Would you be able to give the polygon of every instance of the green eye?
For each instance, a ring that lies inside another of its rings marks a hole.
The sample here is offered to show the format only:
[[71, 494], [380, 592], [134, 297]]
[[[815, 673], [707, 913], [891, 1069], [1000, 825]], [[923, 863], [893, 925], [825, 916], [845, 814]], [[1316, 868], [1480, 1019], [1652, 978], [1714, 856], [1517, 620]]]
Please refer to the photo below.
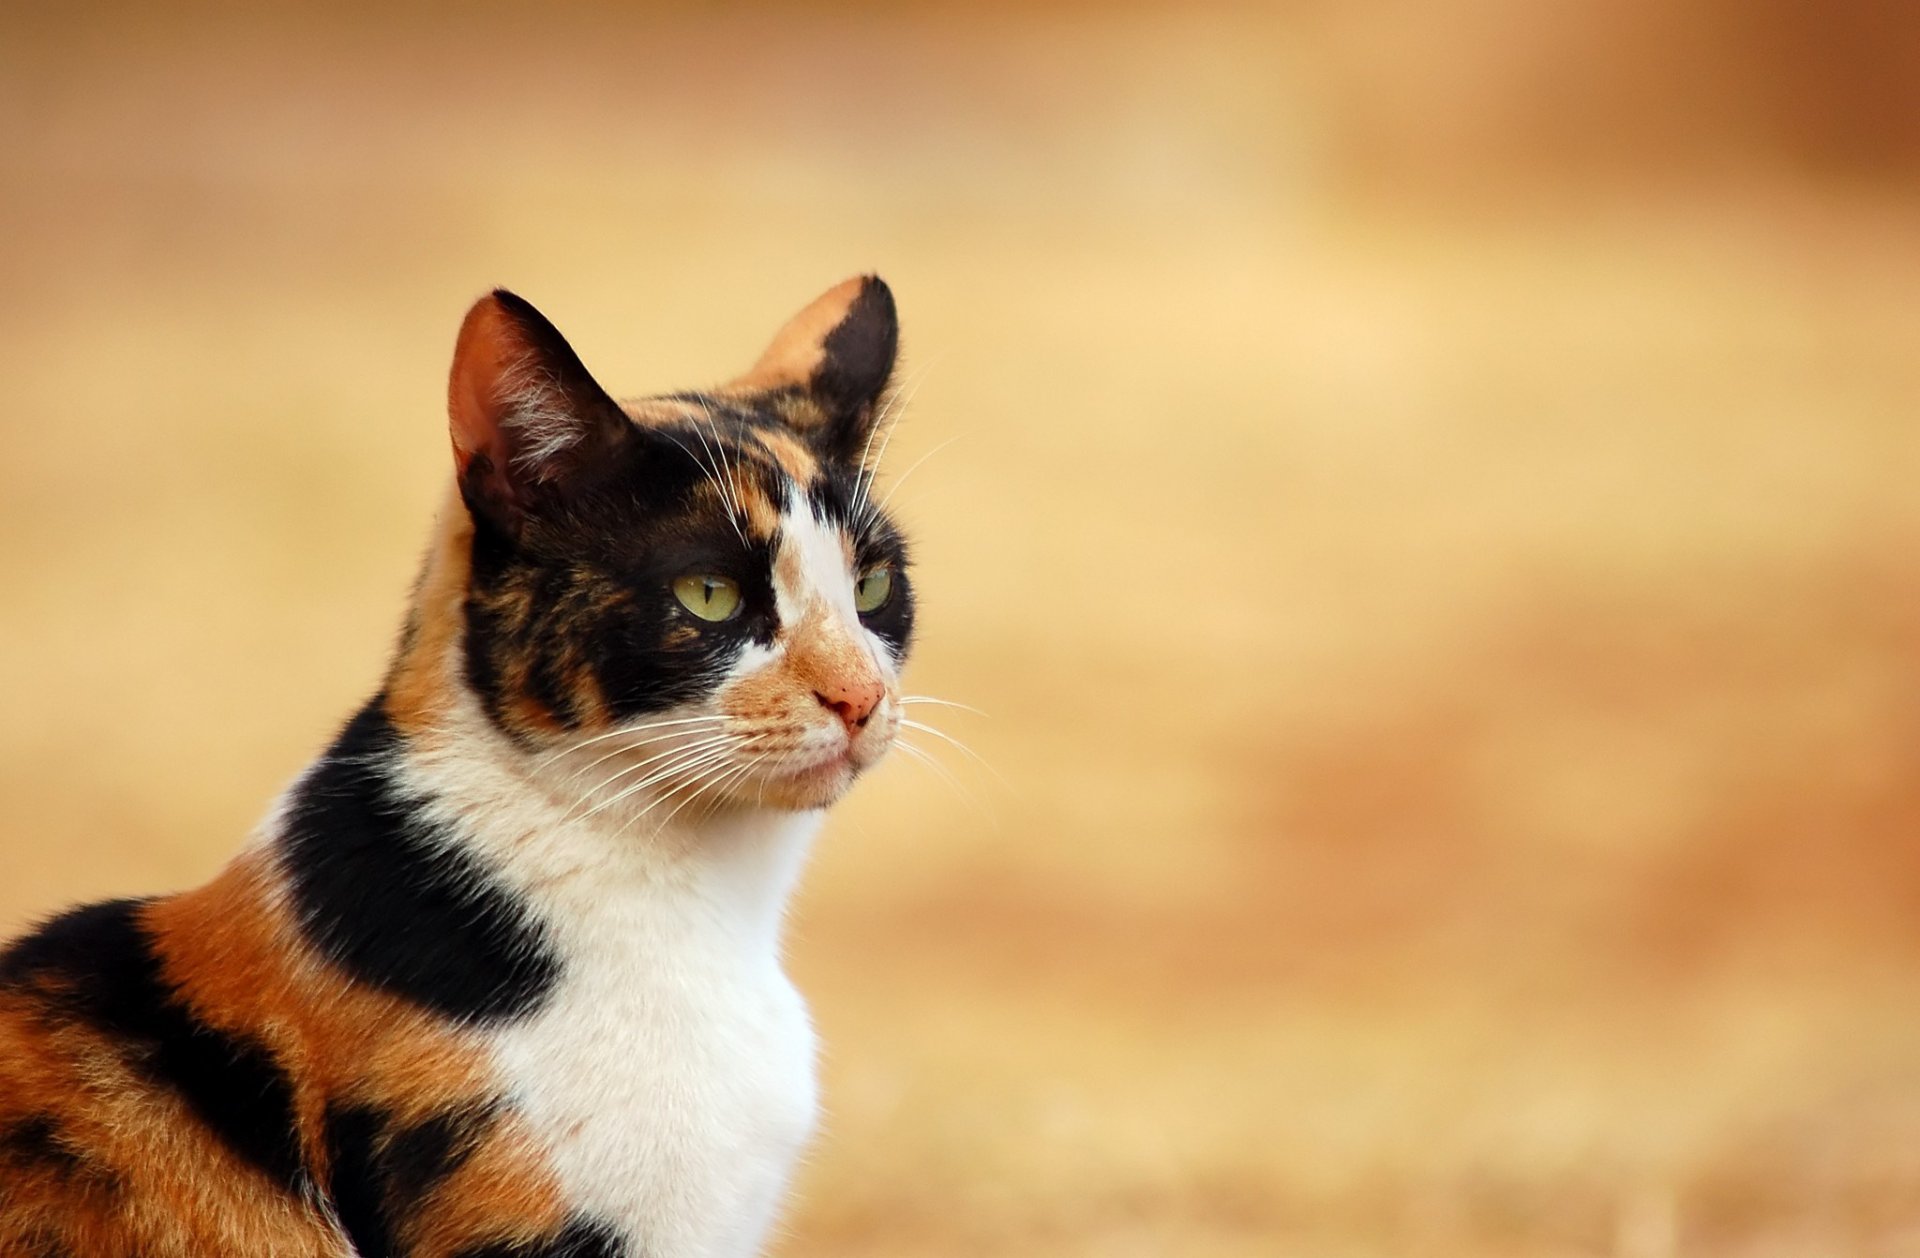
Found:
[[892, 593], [893, 575], [891, 567], [883, 564], [869, 568], [859, 575], [855, 589], [855, 603], [857, 611], [863, 615], [870, 614], [879, 610], [889, 602]]
[[719, 622], [728, 620], [738, 613], [742, 602], [741, 591], [738, 583], [729, 578], [714, 574], [695, 574], [680, 577], [673, 582], [673, 591], [680, 603], [697, 617], [710, 622]]

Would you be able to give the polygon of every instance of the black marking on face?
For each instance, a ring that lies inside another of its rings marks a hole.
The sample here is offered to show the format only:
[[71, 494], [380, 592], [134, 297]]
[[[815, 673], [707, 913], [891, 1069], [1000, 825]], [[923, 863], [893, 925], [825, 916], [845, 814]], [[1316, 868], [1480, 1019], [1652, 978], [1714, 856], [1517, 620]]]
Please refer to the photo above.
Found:
[[80, 907], [50, 921], [0, 954], [0, 987], [36, 990], [51, 1008], [92, 1026], [116, 1042], [127, 1065], [150, 1083], [176, 1095], [200, 1123], [242, 1159], [292, 1193], [305, 1183], [295, 1123], [292, 1081], [269, 1050], [255, 1039], [217, 1029], [203, 1021], [164, 978], [151, 938], [140, 920], [145, 901], [117, 900]]
[[[762, 447], [731, 419], [668, 425], [644, 431], [643, 454], [603, 477], [597, 490], [570, 502], [565, 513], [534, 522], [518, 543], [494, 533], [476, 533], [466, 609], [466, 677], [493, 720], [512, 735], [525, 737], [532, 715], [563, 731], [578, 728], [604, 704], [608, 718], [623, 721], [704, 697], [718, 687], [745, 643], [771, 644], [778, 629], [771, 575], [779, 538], [756, 531], [750, 519], [733, 517], [712, 485], [709, 469], [717, 468], [747, 481], [741, 495], [776, 505], [785, 501], [787, 480]], [[743, 590], [742, 613], [724, 622], [701, 622], [680, 605], [671, 588], [677, 577], [713, 573], [733, 578]]]
[[399, 796], [388, 774], [401, 746], [399, 738], [378, 697], [350, 722], [296, 791], [277, 849], [303, 932], [323, 954], [350, 977], [458, 1021], [499, 1022], [535, 1011], [558, 980], [561, 964], [542, 927], [484, 865], [449, 835], [436, 835], [418, 803]]
[[469, 1247], [458, 1252], [454, 1258], [625, 1258], [628, 1250], [617, 1235], [609, 1226], [584, 1219], [575, 1219], [558, 1232], [546, 1237], [528, 1241], [501, 1241]]

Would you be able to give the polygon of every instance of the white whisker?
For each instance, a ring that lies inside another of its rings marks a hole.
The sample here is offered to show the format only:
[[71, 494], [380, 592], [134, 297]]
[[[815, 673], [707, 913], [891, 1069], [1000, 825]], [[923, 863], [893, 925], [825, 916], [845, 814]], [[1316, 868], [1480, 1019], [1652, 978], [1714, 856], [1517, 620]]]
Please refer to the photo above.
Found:
[[903, 727], [931, 735], [952, 746], [975, 761], [983, 768], [999, 777], [998, 771], [972, 748], [960, 740], [932, 726], [904, 717], [899, 717], [899, 724]]
[[708, 454], [712, 467], [710, 474], [730, 523], [743, 546], [746, 540], [739, 521], [744, 515], [726, 471], [723, 440], [711, 410], [702, 398], [699, 403], [705, 415], [707, 426], [713, 431], [714, 441], [710, 446], [706, 436], [697, 423], [692, 426], [692, 430]]
[[[587, 795], [596, 794], [629, 775], [659, 761], [685, 753], [724, 745], [738, 736], [726, 733], [705, 736], [691, 743], [684, 743], [646, 757], [638, 762], [621, 768], [596, 785]], [[569, 782], [601, 762], [638, 748], [624, 747], [603, 756], [585, 769], [577, 770], [564, 781]]]
[[658, 721], [636, 726], [624, 726], [578, 740], [554, 752], [536, 763], [534, 768], [538, 769], [593, 744], [610, 739], [668, 727], [725, 721], [731, 719], [723, 715], [710, 715], [689, 718]]
[[585, 820], [650, 786], [721, 760], [732, 754], [734, 747], [722, 746], [703, 749], [689, 753], [681, 753], [685, 758], [662, 766], [640, 781], [623, 788], [620, 792], [581, 815], [580, 820]]
[[[730, 499], [715, 465], [706, 458], [696, 454], [671, 434], [662, 433], [686, 454], [712, 483], [720, 496], [730, 524], [744, 545], [746, 539], [728, 505]], [[711, 456], [711, 450], [704, 435], [697, 425], [690, 425], [695, 435], [700, 441], [704, 450]]]
[[[737, 459], [729, 462], [726, 456], [726, 445], [712, 411], [706, 400], [701, 398], [700, 406], [713, 433], [719, 461], [727, 473], [726, 488], [731, 501], [731, 510], [740, 521], [746, 519], [746, 512], [740, 498], [739, 475], [740, 464]], [[740, 531], [736, 522], [736, 532]]]
[[875, 510], [876, 514], [884, 512], [894, 496], [914, 472], [929, 459], [960, 439], [958, 434], [927, 451], [917, 460], [897, 479], [893, 483]]
[[960, 710], [982, 717], [989, 716], [984, 711], [966, 704], [930, 696], [909, 695], [900, 697], [898, 701], [903, 705], [920, 704], [928, 704]]
[[893, 746], [917, 762], [923, 764], [938, 776], [963, 799], [996, 826], [997, 822], [981, 798], [962, 784], [947, 767], [939, 762], [929, 751], [901, 739], [896, 739]]
[[894, 434], [907, 410], [934, 365], [930, 362], [918, 372], [914, 380], [904, 389], [895, 391], [890, 397], [868, 438], [869, 447], [875, 432], [879, 431], [882, 422], [891, 415], [894, 421], [886, 425], [886, 434], [877, 455], [869, 463], [863, 451], [861, 480], [857, 488], [855, 505], [851, 513], [856, 522], [868, 514], [878, 514], [871, 503], [871, 490]]
[[[574, 770], [561, 780], [561, 785], [567, 785], [607, 761], [657, 743], [674, 739], [708, 735], [711, 731], [688, 731], [683, 730], [664, 733], [632, 741], [603, 754], [585, 766]], [[641, 765], [677, 750], [688, 750], [700, 743], [683, 743], [640, 762]], [[621, 770], [613, 776], [616, 780], [621, 773], [629, 772], [637, 765]], [[717, 737], [723, 738], [729, 736], [721, 732]]]

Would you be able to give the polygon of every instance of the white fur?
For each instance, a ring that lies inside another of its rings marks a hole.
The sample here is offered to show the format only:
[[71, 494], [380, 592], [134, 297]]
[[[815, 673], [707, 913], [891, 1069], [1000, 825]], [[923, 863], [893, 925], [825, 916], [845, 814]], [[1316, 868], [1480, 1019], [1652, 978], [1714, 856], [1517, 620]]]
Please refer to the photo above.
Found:
[[517, 430], [520, 445], [514, 461], [524, 470], [533, 471], [555, 455], [578, 443], [582, 436], [581, 423], [575, 410], [561, 394], [555, 382], [543, 372], [535, 356], [529, 355], [508, 369], [501, 380], [500, 397], [504, 411], [502, 425]]

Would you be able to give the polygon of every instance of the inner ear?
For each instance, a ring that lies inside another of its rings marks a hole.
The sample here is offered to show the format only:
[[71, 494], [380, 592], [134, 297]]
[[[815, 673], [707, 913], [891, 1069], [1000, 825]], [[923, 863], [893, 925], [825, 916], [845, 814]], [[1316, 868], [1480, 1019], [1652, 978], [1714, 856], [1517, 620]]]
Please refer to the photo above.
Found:
[[472, 306], [461, 327], [449, 380], [449, 422], [459, 484], [471, 513], [516, 537], [529, 516], [560, 503], [634, 435], [632, 423], [590, 374], [557, 329], [529, 303], [507, 290], [496, 290]]
[[898, 323], [895, 303], [889, 287], [876, 275], [851, 278], [829, 290], [792, 318], [778, 333], [750, 372], [735, 383], [737, 387], [760, 390], [798, 389], [815, 404], [792, 419], [793, 426], [834, 459], [855, 459], [863, 448], [892, 375], [898, 351]]

